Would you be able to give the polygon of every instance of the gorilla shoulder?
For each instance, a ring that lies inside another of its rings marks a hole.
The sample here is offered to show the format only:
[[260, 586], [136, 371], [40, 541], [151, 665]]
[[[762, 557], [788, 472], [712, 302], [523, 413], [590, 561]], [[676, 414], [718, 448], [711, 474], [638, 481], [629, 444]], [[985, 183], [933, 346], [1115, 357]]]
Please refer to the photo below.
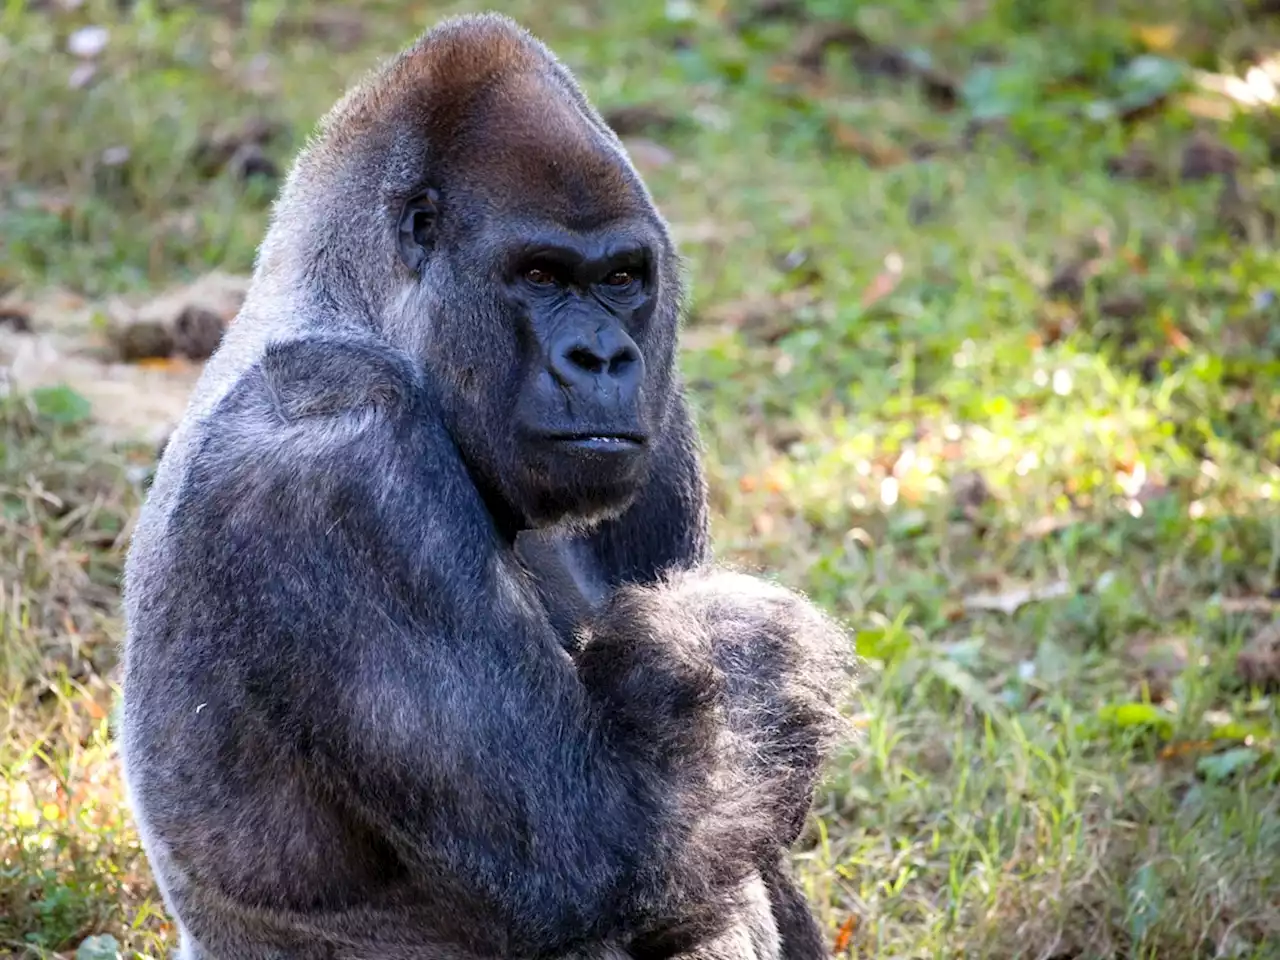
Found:
[[417, 468], [439, 463], [448, 448], [447, 435], [432, 414], [422, 376], [399, 350], [371, 339], [318, 335], [272, 343], [253, 366], [244, 372], [201, 426], [190, 452], [181, 512], [206, 513], [199, 500], [221, 505], [230, 517], [270, 506], [268, 517], [288, 509], [324, 510], [324, 499], [352, 486], [370, 493], [394, 479], [405, 481], [416, 466], [410, 448], [431, 452]]
[[272, 397], [281, 422], [292, 423], [314, 418], [361, 414], [378, 414], [391, 417], [408, 413], [423, 403], [423, 382], [408, 359], [384, 344], [371, 340], [345, 340], [318, 337], [272, 344], [265, 352], [258, 366], [263, 391]]
[[238, 438], [246, 454], [269, 453], [256, 448], [288, 441], [290, 436], [305, 431], [313, 442], [327, 431], [335, 437], [350, 437], [378, 423], [392, 423], [425, 411], [426, 397], [423, 379], [406, 356], [384, 343], [368, 338], [342, 338], [326, 335], [316, 335], [275, 342], [266, 347], [258, 361], [240, 376], [205, 423], [205, 437], [219, 433], [224, 441]]

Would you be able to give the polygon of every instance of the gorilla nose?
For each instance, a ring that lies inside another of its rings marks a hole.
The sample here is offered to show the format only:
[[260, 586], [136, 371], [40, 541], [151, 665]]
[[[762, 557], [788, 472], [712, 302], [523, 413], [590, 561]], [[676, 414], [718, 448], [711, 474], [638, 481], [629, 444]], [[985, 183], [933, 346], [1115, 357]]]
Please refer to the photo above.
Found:
[[624, 334], [618, 333], [594, 338], [571, 336], [556, 343], [551, 352], [549, 370], [564, 387], [583, 390], [596, 389], [611, 384], [624, 390], [636, 387], [643, 373], [643, 362], [639, 351], [634, 342]]

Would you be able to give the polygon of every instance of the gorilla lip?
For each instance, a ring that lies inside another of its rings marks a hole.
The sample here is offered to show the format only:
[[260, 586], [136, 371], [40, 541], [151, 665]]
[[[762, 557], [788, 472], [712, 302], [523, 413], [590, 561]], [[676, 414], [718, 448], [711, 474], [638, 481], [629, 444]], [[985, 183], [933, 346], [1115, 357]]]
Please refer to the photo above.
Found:
[[583, 433], [574, 433], [547, 435], [544, 439], [550, 443], [569, 446], [582, 450], [594, 452], [630, 452], [643, 447], [647, 441], [642, 435], [631, 433]]

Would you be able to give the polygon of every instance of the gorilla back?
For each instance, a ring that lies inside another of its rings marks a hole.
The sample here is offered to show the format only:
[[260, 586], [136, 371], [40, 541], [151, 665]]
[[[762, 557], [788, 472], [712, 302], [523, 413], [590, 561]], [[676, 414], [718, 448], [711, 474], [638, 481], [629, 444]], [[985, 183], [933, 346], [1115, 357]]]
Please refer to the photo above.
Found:
[[[735, 960], [818, 954], [821, 938], [782, 864], [839, 730], [848, 654], [843, 634], [794, 592], [707, 567], [705, 495], [696, 439], [673, 367], [681, 298], [677, 260], [665, 225], [618, 142], [548, 50], [506, 19], [488, 15], [444, 22], [338, 102], [294, 165], [273, 213], [244, 308], [208, 366], [160, 465], [128, 555], [122, 759], [144, 845], [189, 959], [694, 956]], [[571, 544], [591, 596], [570, 598], [522, 564], [514, 542], [529, 532]]]

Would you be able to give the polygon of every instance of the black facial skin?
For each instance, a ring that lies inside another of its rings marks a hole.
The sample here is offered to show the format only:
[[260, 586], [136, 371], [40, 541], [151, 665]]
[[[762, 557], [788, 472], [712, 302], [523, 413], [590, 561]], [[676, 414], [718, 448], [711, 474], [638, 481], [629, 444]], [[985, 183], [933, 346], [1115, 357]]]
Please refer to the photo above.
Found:
[[567, 238], [559, 244], [544, 242], [514, 254], [509, 293], [523, 325], [521, 340], [530, 354], [524, 361], [531, 373], [522, 390], [517, 427], [530, 462], [544, 461], [551, 471], [565, 458], [599, 475], [617, 474], [619, 487], [634, 485], [646, 460], [645, 449], [652, 438], [638, 406], [645, 375], [644, 359], [630, 333], [653, 308], [644, 249], [570, 246]]
[[[519, 529], [590, 523], [619, 513], [629, 505], [650, 474], [655, 436], [662, 429], [671, 392], [672, 314], [653, 327], [655, 311], [665, 291], [659, 262], [674, 259], [668, 243], [645, 217], [582, 223], [576, 231], [540, 217], [510, 218], [500, 236], [479, 236], [455, 228], [449, 213], [473, 201], [460, 189], [455, 200], [444, 186], [418, 190], [403, 206], [398, 227], [398, 254], [405, 266], [419, 273], [441, 256], [459, 262], [459, 274], [490, 277], [494, 289], [493, 312], [502, 318], [497, 330], [484, 319], [456, 325], [479, 339], [506, 340], [468, 369], [494, 368], [505, 355], [515, 390], [487, 394], [471, 404], [459, 394], [453, 416], [478, 484], [493, 495], [495, 513], [511, 519], [503, 526], [512, 537]], [[439, 354], [446, 368], [457, 374], [457, 347], [443, 346]]]
[[298, 160], [277, 204], [250, 293], [165, 451], [127, 557], [125, 675], [120, 747], [132, 807], [151, 866], [182, 936], [181, 960], [818, 960], [823, 936], [785, 866], [819, 776], [841, 736], [851, 650], [844, 633], [797, 593], [712, 566], [699, 440], [674, 365], [682, 294], [670, 236], [617, 142], [550, 52], [504, 18], [486, 15], [442, 24], [342, 101]]

